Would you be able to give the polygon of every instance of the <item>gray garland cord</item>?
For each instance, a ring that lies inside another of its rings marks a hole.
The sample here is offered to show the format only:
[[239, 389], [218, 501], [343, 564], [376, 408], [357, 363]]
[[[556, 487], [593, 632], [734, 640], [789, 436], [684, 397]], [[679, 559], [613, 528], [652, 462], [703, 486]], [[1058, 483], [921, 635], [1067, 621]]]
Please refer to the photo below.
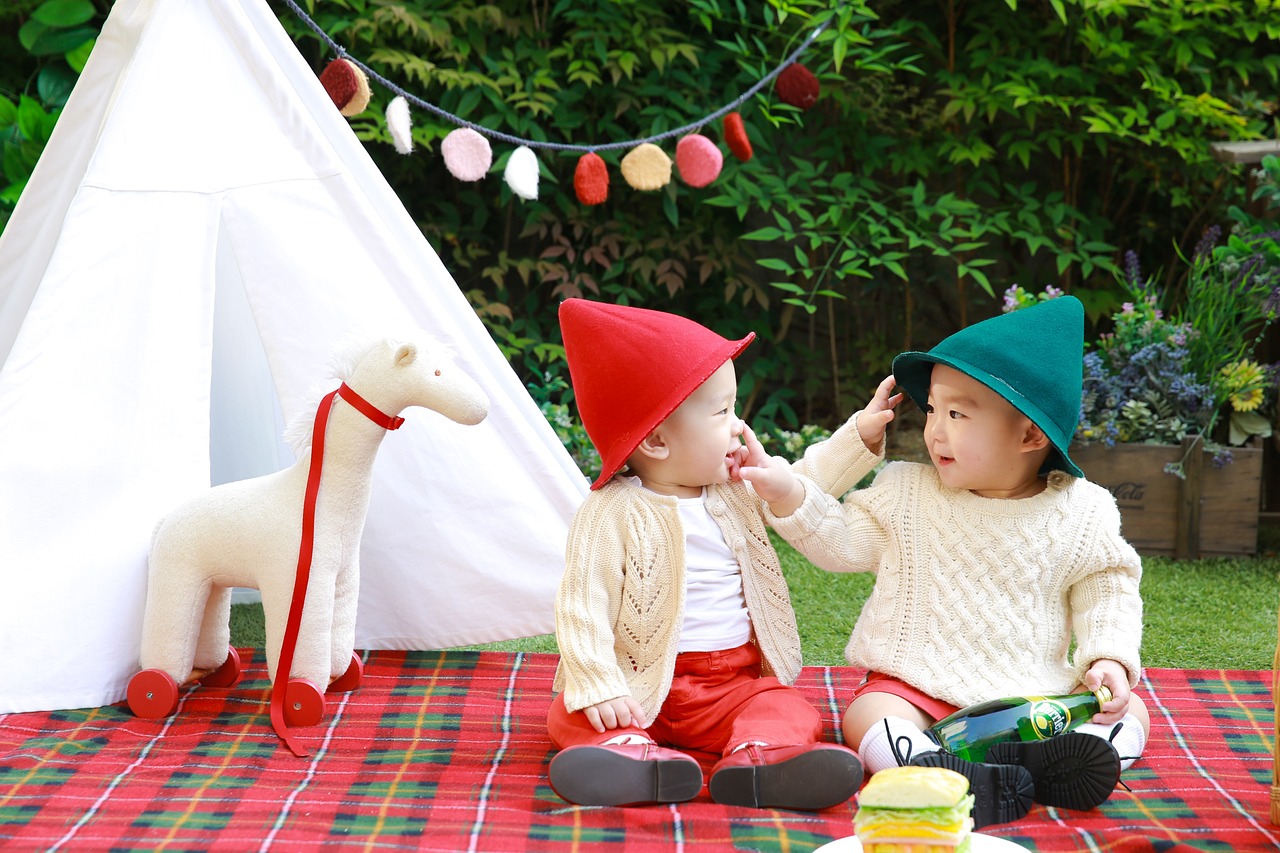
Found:
[[349, 54], [309, 17], [294, 0], [282, 0], [294, 13], [328, 45], [338, 58], [346, 59], [361, 69], [372, 80], [417, 106], [462, 127], [466, 127], [496, 140], [514, 145], [558, 151], [589, 152], [630, 148], [643, 143], [653, 143], [698, 130], [704, 125], [732, 112], [770, 83], [783, 70], [798, 59], [830, 24], [830, 19], [814, 29], [801, 45], [768, 74], [736, 99], [697, 121], [662, 133], [639, 139], [593, 145], [563, 144], [521, 138], [472, 123], [406, 91]]

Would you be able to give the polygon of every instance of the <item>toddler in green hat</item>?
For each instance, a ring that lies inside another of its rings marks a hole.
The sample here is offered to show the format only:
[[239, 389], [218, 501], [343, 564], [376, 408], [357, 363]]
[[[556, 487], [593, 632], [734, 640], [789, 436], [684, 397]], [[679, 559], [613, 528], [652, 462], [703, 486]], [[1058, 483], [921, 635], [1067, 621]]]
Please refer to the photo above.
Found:
[[[844, 740], [858, 751], [867, 773], [903, 764], [942, 765], [967, 775], [975, 796], [974, 819], [977, 826], [1019, 819], [1035, 803], [1084, 810], [1101, 804], [1145, 746], [1150, 714], [1132, 690], [1139, 680], [1142, 618], [1140, 557], [1121, 535], [1119, 511], [1110, 492], [1086, 480], [1068, 453], [1081, 408], [1083, 308], [1068, 295], [980, 322], [950, 336], [928, 352], [902, 353], [868, 405], [794, 466], [768, 457], [748, 429], [743, 432], [749, 456], [739, 473], [769, 505], [769, 523], [809, 559], [828, 571], [875, 571], [876, 581], [845, 650], [850, 664], [869, 669], [843, 717]], [[1003, 746], [981, 765], [946, 754], [925, 729], [959, 708], [1000, 697], [1094, 691], [1105, 685], [1113, 696], [1089, 724], [1044, 742]], [[924, 439], [932, 464], [891, 462], [870, 485], [837, 500], [881, 458], [885, 429], [903, 395], [893, 393], [895, 383], [926, 412]]]

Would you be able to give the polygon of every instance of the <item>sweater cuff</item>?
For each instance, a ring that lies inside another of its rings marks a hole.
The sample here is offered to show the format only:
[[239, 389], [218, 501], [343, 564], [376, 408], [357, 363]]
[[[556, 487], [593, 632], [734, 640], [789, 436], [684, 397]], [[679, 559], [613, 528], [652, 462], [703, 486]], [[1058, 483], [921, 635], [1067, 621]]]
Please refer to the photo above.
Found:
[[764, 507], [766, 522], [786, 539], [801, 538], [811, 535], [819, 526], [830, 510], [830, 504], [837, 500], [828, 495], [814, 482], [804, 475], [796, 474], [797, 479], [804, 489], [804, 499], [798, 508], [789, 516], [781, 517], [775, 516], [766, 503]]
[[884, 458], [884, 445], [888, 442], [883, 440], [879, 453], [872, 453], [863, 442], [855, 424], [861, 410], [852, 416], [827, 439], [809, 447], [794, 467], [796, 473], [809, 477], [819, 488], [837, 498], [841, 498], [849, 491]]

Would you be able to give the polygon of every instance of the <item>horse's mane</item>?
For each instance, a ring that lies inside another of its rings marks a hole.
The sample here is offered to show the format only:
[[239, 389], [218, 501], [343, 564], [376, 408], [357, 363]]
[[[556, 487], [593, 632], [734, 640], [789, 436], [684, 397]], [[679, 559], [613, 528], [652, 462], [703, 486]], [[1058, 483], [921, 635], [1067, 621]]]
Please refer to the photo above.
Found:
[[[336, 348], [329, 361], [329, 375], [340, 382], [349, 380], [360, 362], [376, 347], [388, 340], [387, 336], [364, 333], [355, 333], [343, 340]], [[316, 413], [323, 397], [335, 389], [337, 383], [331, 382], [326, 385], [320, 384], [312, 386], [307, 395], [305, 405], [288, 421], [283, 437], [298, 456], [311, 446], [313, 427]], [[453, 353], [450, 348], [430, 335], [419, 332], [401, 334], [390, 339], [394, 346], [400, 342], [413, 341], [423, 348], [446, 354]]]

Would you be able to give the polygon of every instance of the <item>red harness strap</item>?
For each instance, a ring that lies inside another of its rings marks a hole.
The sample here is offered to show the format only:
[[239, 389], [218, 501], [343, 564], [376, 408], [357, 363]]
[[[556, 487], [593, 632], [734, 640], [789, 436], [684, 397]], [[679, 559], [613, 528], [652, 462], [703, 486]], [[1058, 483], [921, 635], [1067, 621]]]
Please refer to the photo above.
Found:
[[[270, 699], [270, 715], [273, 729], [295, 755], [306, 758], [310, 754], [292, 738], [284, 718], [284, 706], [308, 584], [314, 548], [315, 514], [323, 464], [325, 434], [334, 396], [339, 395], [376, 424], [388, 430], [398, 429], [404, 422], [403, 418], [385, 415], [344, 383], [321, 400], [314, 420], [310, 464], [302, 511], [302, 527], [298, 561], [291, 603]], [[323, 691], [328, 683], [316, 686]]]

